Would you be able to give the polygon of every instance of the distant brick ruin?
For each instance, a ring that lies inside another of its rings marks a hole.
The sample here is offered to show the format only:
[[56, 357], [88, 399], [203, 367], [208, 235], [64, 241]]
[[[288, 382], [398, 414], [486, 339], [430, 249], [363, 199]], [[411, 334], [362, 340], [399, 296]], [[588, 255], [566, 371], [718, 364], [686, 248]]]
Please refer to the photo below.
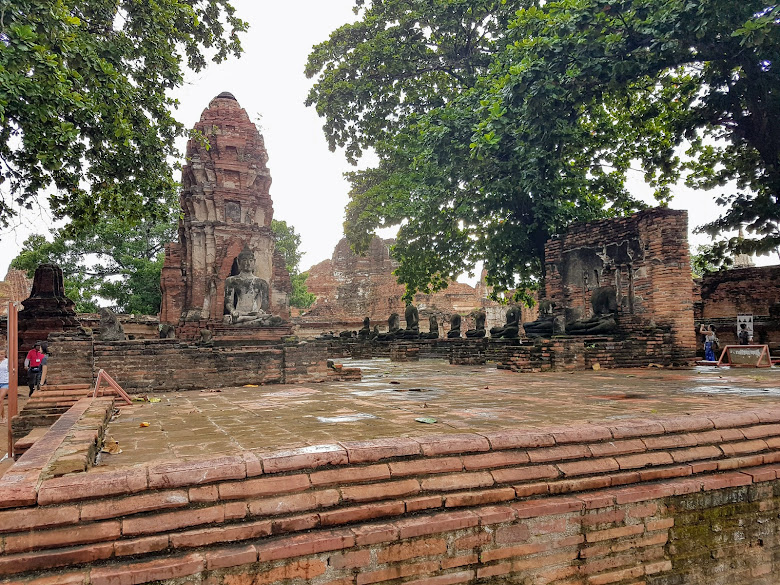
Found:
[[[412, 336], [381, 336], [376, 339], [340, 338], [330, 345], [329, 356], [389, 357], [396, 362], [438, 356], [456, 364], [483, 364], [490, 361], [502, 368], [525, 372], [656, 365], [685, 364], [694, 359], [696, 338], [693, 316], [693, 285], [687, 239], [687, 212], [656, 208], [626, 217], [572, 225], [567, 232], [548, 241], [545, 252], [545, 291], [538, 307], [545, 307], [543, 315], [524, 309], [521, 319], [526, 329], [515, 326], [513, 335], [505, 336], [498, 327], [489, 338], [476, 339]], [[362, 315], [372, 316], [372, 324], [387, 325], [381, 315], [391, 312], [402, 314], [402, 289], [391, 274], [397, 265], [389, 255], [389, 242], [375, 238], [366, 257], [356, 257], [344, 239], [339, 243], [332, 258], [311, 269], [310, 288], [319, 297], [311, 311], [296, 319], [299, 331], [321, 330], [332, 324], [354, 325]], [[433, 296], [419, 295], [415, 298], [421, 317], [434, 313], [444, 325], [451, 314], [482, 308], [493, 320], [487, 326], [503, 324], [507, 307], [486, 300], [486, 288], [458, 284]]]
[[25, 271], [13, 269], [9, 269], [3, 281], [0, 281], [0, 316], [6, 316], [8, 311], [8, 302], [21, 302], [29, 296], [32, 288], [32, 279], [28, 278]]
[[[368, 316], [372, 323], [386, 329], [388, 316], [395, 311], [403, 316], [405, 304], [403, 300], [404, 288], [392, 273], [400, 264], [389, 255], [393, 240], [374, 237], [366, 254], [360, 257], [352, 251], [346, 238], [342, 239], [336, 247], [331, 258], [311, 267], [306, 284], [309, 291], [318, 297], [315, 303], [302, 317], [294, 319], [300, 335], [317, 334], [324, 330], [359, 329], [363, 318]], [[431, 295], [417, 294], [414, 302], [419, 310], [421, 321], [425, 323], [432, 314], [437, 317], [441, 329], [446, 332], [449, 328], [449, 319], [452, 314], [457, 313], [465, 317], [464, 329], [473, 323], [472, 313], [478, 310], [485, 310], [488, 328], [503, 323], [506, 306], [488, 299], [489, 291], [482, 280], [475, 288], [465, 283], [453, 282], [444, 290]], [[524, 308], [523, 313], [525, 320], [536, 319], [536, 308]]]
[[176, 326], [179, 336], [195, 337], [201, 329], [216, 329], [223, 323], [226, 278], [237, 273], [236, 259], [245, 247], [255, 254], [254, 275], [267, 282], [270, 290], [270, 313], [284, 319], [289, 319], [290, 278], [281, 254], [275, 251], [271, 226], [273, 207], [270, 195], [271, 175], [266, 165], [268, 157], [262, 136], [231, 93], [223, 92], [213, 99], [194, 128], [204, 136], [208, 144], [193, 138], [187, 144], [187, 164], [183, 167], [181, 203], [183, 214], [179, 227], [179, 242], [168, 244], [161, 279], [163, 298], [159, 321]]

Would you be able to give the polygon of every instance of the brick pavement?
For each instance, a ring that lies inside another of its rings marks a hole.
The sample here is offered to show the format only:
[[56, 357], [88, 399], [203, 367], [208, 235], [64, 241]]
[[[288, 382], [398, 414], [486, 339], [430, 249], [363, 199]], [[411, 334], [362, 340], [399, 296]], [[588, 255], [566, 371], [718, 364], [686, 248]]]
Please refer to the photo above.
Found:
[[[780, 370], [698, 368], [693, 370], [629, 369], [562, 373], [517, 374], [485, 366], [451, 366], [446, 361], [432, 360], [400, 364], [379, 359], [363, 361], [344, 360], [345, 366], [363, 368], [363, 381], [354, 382], [226, 388], [218, 392], [194, 391], [159, 394], [159, 403], [139, 403], [127, 408], [109, 426], [107, 434], [119, 442], [122, 454], [101, 456], [101, 467], [124, 466], [160, 459], [191, 459], [246, 450], [265, 451], [385, 437], [407, 437], [435, 433], [484, 432], [510, 428], [546, 427], [571, 423], [685, 413], [698, 410], [729, 411], [780, 404]], [[438, 422], [431, 424], [416, 422], [416, 418], [434, 418]]]

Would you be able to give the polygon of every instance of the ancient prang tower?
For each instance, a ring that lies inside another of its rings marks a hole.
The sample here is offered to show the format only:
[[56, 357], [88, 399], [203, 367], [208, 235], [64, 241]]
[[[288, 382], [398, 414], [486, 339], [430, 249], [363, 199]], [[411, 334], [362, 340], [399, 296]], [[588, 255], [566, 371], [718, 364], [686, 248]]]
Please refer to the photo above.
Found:
[[186, 164], [182, 170], [182, 190], [180, 200], [183, 213], [179, 223], [179, 242], [167, 245], [161, 279], [162, 297], [160, 322], [176, 326], [177, 336], [194, 337], [202, 329], [218, 329], [222, 327], [225, 310], [225, 280], [238, 272], [237, 259], [242, 250], [249, 249], [255, 257], [254, 275], [267, 282], [269, 291], [269, 313], [285, 320], [289, 318], [290, 279], [281, 254], [275, 251], [271, 226], [273, 207], [270, 195], [271, 175], [266, 165], [268, 158], [263, 138], [232, 94], [224, 92], [213, 99], [195, 126], [207, 142], [193, 138], [187, 143]]

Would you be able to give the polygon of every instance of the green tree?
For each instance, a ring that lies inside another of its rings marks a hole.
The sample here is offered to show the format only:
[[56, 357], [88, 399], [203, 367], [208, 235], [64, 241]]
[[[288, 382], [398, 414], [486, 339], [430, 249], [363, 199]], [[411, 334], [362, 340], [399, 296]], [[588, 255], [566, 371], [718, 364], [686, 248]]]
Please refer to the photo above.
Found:
[[285, 265], [290, 275], [292, 287], [292, 292], [290, 296], [290, 305], [302, 309], [308, 308], [316, 301], [316, 296], [308, 291], [305, 283], [308, 276], [308, 272], [300, 272], [299, 264], [302, 254], [299, 249], [301, 242], [301, 236], [295, 232], [294, 227], [284, 221], [272, 220], [271, 226], [275, 240], [275, 247], [283, 256], [285, 260]]
[[541, 274], [544, 241], [574, 221], [621, 215], [642, 208], [625, 187], [628, 169], [640, 165], [660, 204], [669, 201], [672, 185], [684, 175], [690, 185], [704, 189], [734, 181], [737, 190], [718, 201], [728, 208], [723, 217], [703, 229], [715, 234], [744, 225], [753, 238], [731, 239], [722, 249], [739, 245], [743, 252], [772, 250], [778, 246], [780, 138], [780, 78], [775, 71], [779, 47], [778, 7], [761, 2], [659, 0], [564, 0], [546, 3], [529, 0], [391, 0], [379, 2], [356, 1], [360, 21], [337, 30], [311, 53], [306, 74], [318, 77], [307, 99], [325, 119], [324, 129], [332, 148], [342, 146], [353, 159], [370, 146], [380, 158], [376, 167], [353, 173], [345, 230], [356, 249], [363, 250], [376, 227], [401, 225], [393, 254], [402, 263], [397, 273], [409, 291], [442, 288], [459, 273], [472, 270], [478, 260], [485, 260], [489, 283], [502, 289], [526, 285]]
[[0, 181], [5, 187], [0, 205], [0, 224], [6, 224], [14, 212], [11, 202], [30, 208], [36, 196], [50, 188], [49, 205], [57, 218], [70, 217], [70, 231], [85, 228], [109, 215], [131, 221], [167, 215], [165, 202], [176, 192], [171, 158], [177, 154], [174, 142], [185, 130], [171, 115], [177, 104], [168, 91], [182, 84], [184, 67], [200, 72], [209, 59], [217, 63], [241, 52], [238, 34], [247, 29], [228, 0], [158, 0], [154, 2], [83, 0], [0, 0]]
[[22, 252], [11, 262], [11, 267], [24, 270], [31, 276], [39, 264], [46, 262], [58, 264], [63, 270], [66, 294], [75, 302], [79, 312], [95, 312], [101, 299], [111, 301], [115, 310], [126, 313], [157, 314], [161, 303], [160, 281], [164, 245], [176, 237], [176, 217], [171, 207], [168, 216], [158, 221], [145, 220], [135, 224], [116, 219], [105, 219], [73, 236], [63, 229], [52, 230], [53, 242], [40, 235], [32, 235], [24, 243]]
[[700, 278], [709, 273], [718, 271], [722, 262], [722, 251], [716, 243], [696, 246], [696, 252], [691, 254], [690, 258], [692, 274], [694, 278]]
[[[592, 219], [634, 210], [642, 206], [622, 191], [610, 208], [603, 189], [586, 189], [581, 153], [574, 145], [550, 159], [539, 146], [518, 139], [501, 153], [487, 153], [474, 142], [486, 113], [500, 58], [507, 50], [509, 26], [517, 10], [534, 2], [507, 2], [503, 0], [414, 1], [396, 0], [387, 2], [359, 3], [361, 21], [341, 27], [311, 53], [306, 74], [317, 79], [307, 99], [325, 119], [325, 132], [331, 147], [342, 146], [352, 160], [370, 146], [380, 158], [376, 167], [349, 174], [352, 187], [344, 230], [357, 252], [364, 252], [376, 228], [400, 225], [392, 255], [401, 263], [395, 275], [406, 285], [408, 296], [418, 289], [428, 293], [445, 287], [464, 271], [472, 274], [478, 261], [486, 263], [487, 281], [497, 293], [516, 288], [520, 297], [541, 275], [544, 242], [572, 221]], [[484, 132], [485, 140], [500, 143], [496, 133]], [[565, 177], [564, 170], [578, 170]]]

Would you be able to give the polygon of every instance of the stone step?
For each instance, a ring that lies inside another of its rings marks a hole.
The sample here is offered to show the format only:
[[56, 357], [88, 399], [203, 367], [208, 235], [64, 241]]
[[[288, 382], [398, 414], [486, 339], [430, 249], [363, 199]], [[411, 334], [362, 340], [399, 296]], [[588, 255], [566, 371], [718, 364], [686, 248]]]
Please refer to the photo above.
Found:
[[14, 444], [14, 458], [17, 459], [24, 453], [40, 438], [48, 432], [48, 427], [37, 427], [33, 429], [23, 437], [17, 440]]
[[48, 427], [58, 420], [61, 413], [56, 413], [52, 414], [36, 414], [28, 416], [15, 415], [12, 421], [12, 428], [15, 436], [21, 437], [23, 431], [25, 433], [36, 427]]
[[25, 409], [25, 412], [23, 418], [29, 418], [50, 415], [57, 414], [61, 414], [69, 409], [74, 403], [67, 403], [69, 404], [55, 405], [50, 407], [44, 408]]
[[88, 395], [89, 394], [69, 395], [55, 395], [51, 396], [35, 393], [28, 402], [32, 404], [47, 404], [59, 402], [69, 402], [74, 403]]
[[60, 384], [48, 386], [44, 386], [42, 389], [50, 390], [65, 391], [88, 390], [91, 388], [91, 384], [83, 383], [68, 383], [66, 384]]
[[43, 394], [60, 395], [84, 395], [88, 393], [91, 388], [91, 386], [84, 384], [77, 388], [44, 385], [38, 392]]

